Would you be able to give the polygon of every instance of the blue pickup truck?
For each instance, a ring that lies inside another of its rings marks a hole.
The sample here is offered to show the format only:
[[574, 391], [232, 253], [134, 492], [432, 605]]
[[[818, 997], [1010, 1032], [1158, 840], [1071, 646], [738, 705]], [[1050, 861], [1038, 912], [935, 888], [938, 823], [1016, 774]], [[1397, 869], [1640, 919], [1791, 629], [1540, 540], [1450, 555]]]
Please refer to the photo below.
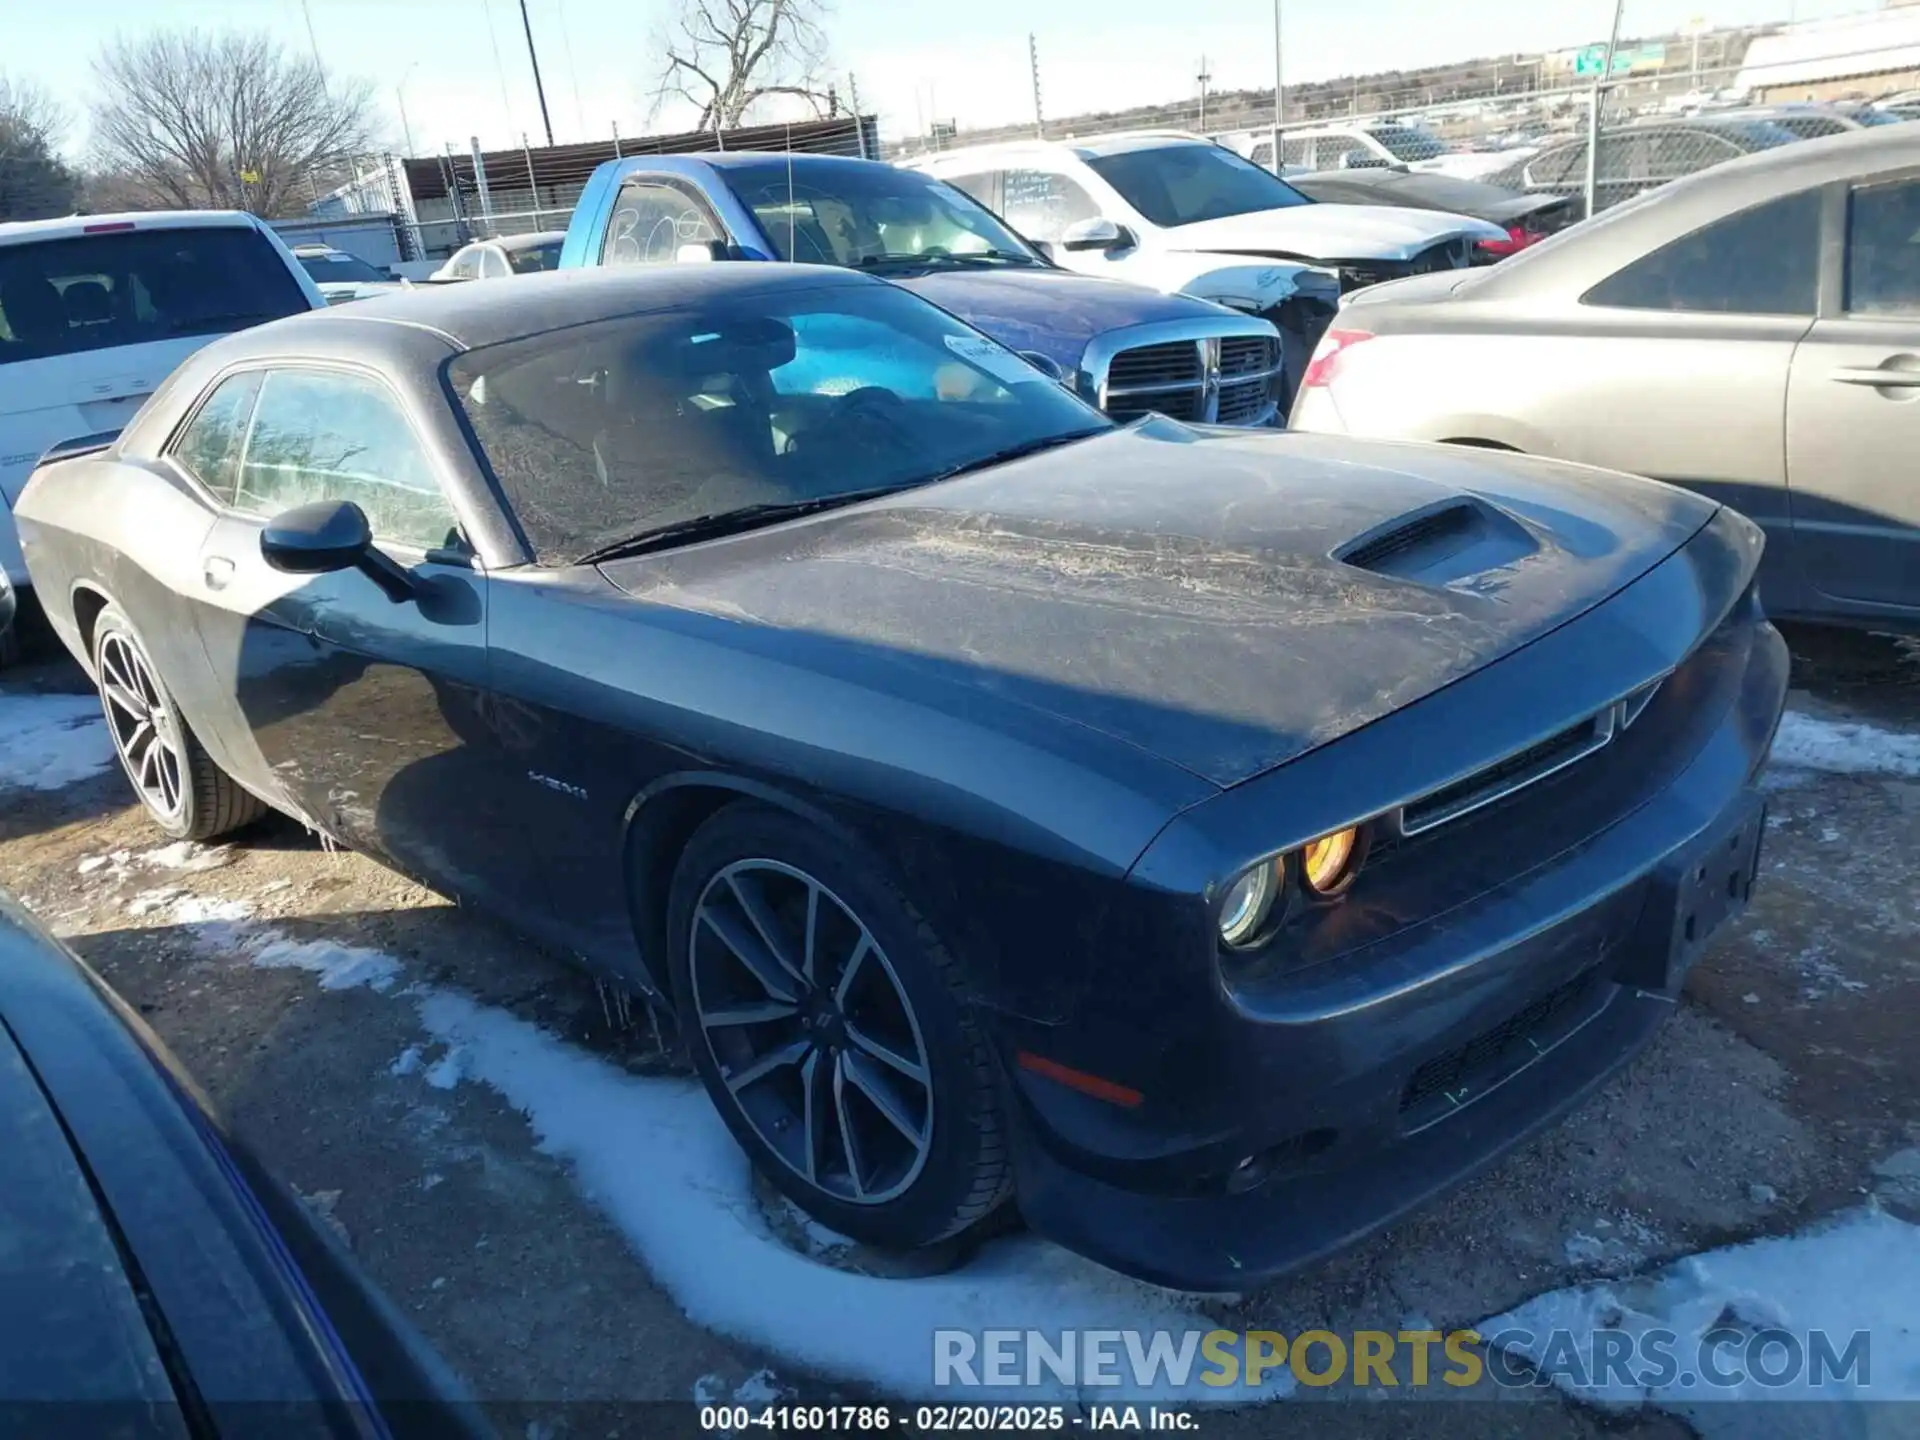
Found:
[[738, 152], [634, 157], [602, 163], [590, 177], [567, 232], [559, 266], [742, 261], [789, 261], [853, 267], [909, 288], [1019, 353], [1118, 420], [1153, 412], [1184, 420], [1240, 426], [1277, 425], [1289, 392], [1279, 334], [1268, 321], [1203, 300], [1065, 271], [960, 190], [934, 178], [875, 162], [843, 157]]

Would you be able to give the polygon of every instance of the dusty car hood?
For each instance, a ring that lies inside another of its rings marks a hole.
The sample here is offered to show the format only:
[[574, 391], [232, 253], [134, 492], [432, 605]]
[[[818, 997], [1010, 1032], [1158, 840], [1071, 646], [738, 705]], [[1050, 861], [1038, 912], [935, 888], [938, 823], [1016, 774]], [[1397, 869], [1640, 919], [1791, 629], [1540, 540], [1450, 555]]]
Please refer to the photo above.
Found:
[[1108, 331], [1145, 322], [1223, 315], [1222, 309], [1207, 301], [1163, 293], [1126, 282], [1037, 267], [1017, 270], [950, 270], [888, 278], [975, 326], [1011, 349], [1044, 353], [1072, 373], [1090, 339]]
[[[1415, 701], [1534, 640], [1610, 595], [1677, 549], [1713, 515], [1713, 504], [1667, 486], [1526, 457], [1281, 432], [1200, 431], [1157, 419], [1012, 464], [803, 522], [603, 566], [608, 579], [637, 599], [782, 631], [781, 655], [798, 667], [834, 670], [891, 693], [964, 704], [975, 715], [997, 699], [1120, 738], [1224, 787], [1250, 777]], [[1509, 563], [1436, 585], [1356, 568], [1330, 553], [1412, 511], [1478, 496], [1526, 545]]]
[[1287, 255], [1320, 260], [1408, 260], [1439, 241], [1465, 236], [1494, 239], [1505, 238], [1505, 231], [1486, 222], [1443, 212], [1388, 206], [1326, 204], [1316, 203], [1199, 222], [1158, 232], [1162, 248], [1185, 250], [1215, 250]]

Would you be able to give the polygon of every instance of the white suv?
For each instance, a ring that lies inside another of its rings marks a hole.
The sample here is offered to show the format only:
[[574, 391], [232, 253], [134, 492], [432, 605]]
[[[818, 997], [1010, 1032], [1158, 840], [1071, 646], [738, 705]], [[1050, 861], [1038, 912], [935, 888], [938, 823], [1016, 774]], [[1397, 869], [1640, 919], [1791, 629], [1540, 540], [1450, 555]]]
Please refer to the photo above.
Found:
[[219, 335], [325, 305], [320, 292], [280, 238], [257, 218], [239, 212], [153, 212], [0, 224], [0, 569], [20, 593], [29, 585], [10, 508], [43, 454], [59, 442], [119, 431], [181, 360]]

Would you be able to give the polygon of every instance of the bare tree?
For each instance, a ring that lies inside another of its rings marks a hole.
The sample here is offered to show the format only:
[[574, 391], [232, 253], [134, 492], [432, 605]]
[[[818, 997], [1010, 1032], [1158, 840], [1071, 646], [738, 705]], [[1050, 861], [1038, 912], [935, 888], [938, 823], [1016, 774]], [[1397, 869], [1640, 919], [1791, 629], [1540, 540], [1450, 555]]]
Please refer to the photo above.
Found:
[[654, 94], [655, 109], [675, 99], [699, 108], [698, 129], [738, 126], [756, 101], [782, 95], [805, 100], [818, 116], [827, 113], [830, 93], [822, 80], [827, 46], [822, 24], [827, 11], [823, 0], [684, 0], [661, 43], [665, 58]]
[[351, 173], [351, 161], [374, 147], [371, 87], [364, 81], [341, 82], [264, 34], [159, 31], [136, 40], [118, 39], [103, 48], [93, 64], [102, 97], [92, 112], [93, 168], [114, 179], [116, 189], [141, 194], [154, 207], [245, 209], [268, 217], [296, 213], [314, 196]]
[[0, 221], [44, 218], [73, 213], [79, 179], [57, 154], [56, 146], [64, 126], [64, 114], [43, 92], [0, 75]]

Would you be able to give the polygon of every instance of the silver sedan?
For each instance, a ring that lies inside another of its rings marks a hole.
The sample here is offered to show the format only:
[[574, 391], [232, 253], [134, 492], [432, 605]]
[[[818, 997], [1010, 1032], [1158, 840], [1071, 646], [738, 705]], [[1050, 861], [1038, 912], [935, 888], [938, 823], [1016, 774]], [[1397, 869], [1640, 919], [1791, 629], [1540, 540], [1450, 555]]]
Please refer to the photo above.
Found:
[[1920, 629], [1920, 200], [1920, 149], [1907, 127], [1884, 127], [1794, 145], [1738, 160], [1631, 201], [1492, 268], [1391, 282], [1349, 296], [1307, 370], [1292, 416], [1292, 428], [1517, 450], [1635, 472], [1703, 491], [1750, 514], [1770, 536], [1763, 592], [1774, 615]]

